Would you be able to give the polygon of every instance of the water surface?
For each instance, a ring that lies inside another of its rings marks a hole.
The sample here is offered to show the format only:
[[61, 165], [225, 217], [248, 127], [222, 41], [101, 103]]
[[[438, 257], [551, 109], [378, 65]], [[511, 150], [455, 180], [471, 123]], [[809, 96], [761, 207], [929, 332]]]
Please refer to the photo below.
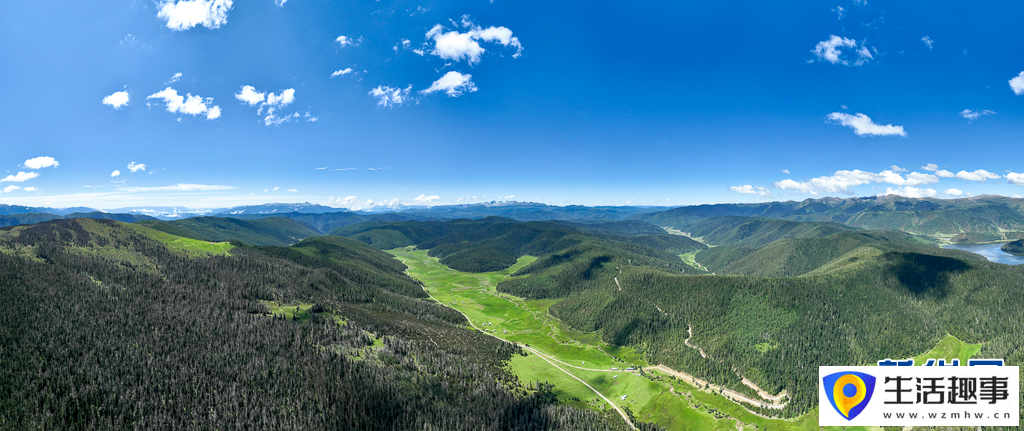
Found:
[[1001, 250], [1002, 243], [997, 243], [993, 244], [957, 244], [943, 245], [942, 248], [963, 250], [980, 255], [992, 262], [1014, 265], [1024, 264], [1024, 256], [1019, 256], [1008, 253]]

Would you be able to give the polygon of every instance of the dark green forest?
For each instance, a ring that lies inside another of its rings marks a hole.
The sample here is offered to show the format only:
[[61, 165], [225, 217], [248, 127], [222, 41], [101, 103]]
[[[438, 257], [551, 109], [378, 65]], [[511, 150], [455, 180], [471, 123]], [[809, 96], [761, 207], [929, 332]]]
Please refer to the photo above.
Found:
[[75, 219], [0, 229], [0, 298], [6, 306], [0, 320], [0, 429], [414, 429], [465, 430], [622, 429], [622, 420], [557, 404], [548, 385], [518, 382], [503, 366], [512, 355], [524, 354], [516, 347], [467, 328], [460, 313], [425, 300], [417, 282], [403, 274], [404, 266], [379, 251], [344, 238], [313, 238], [290, 248], [236, 245], [229, 256], [194, 257], [179, 252], [115, 221]]

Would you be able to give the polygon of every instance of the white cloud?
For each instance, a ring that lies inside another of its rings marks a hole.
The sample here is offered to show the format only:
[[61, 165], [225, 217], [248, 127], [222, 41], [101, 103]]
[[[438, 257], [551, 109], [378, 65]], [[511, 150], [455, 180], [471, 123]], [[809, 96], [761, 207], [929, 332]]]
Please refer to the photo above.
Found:
[[764, 197], [769, 196], [771, 192], [768, 188], [759, 186], [757, 187], [750, 185], [745, 185], [741, 186], [733, 186], [728, 188], [729, 191], [731, 191], [743, 194], [758, 194]]
[[937, 177], [950, 178], [955, 177], [955, 174], [947, 170], [943, 170], [939, 169], [937, 165], [933, 163], [929, 163], [921, 168], [925, 170], [933, 172]]
[[36, 172], [19, 172], [14, 175], [9, 175], [1, 180], [0, 178], [0, 183], [5, 182], [23, 182], [40, 176], [40, 174]]
[[887, 187], [886, 191], [879, 195], [896, 195], [911, 198], [918, 198], [933, 197], [937, 194], [936, 190], [929, 188], [902, 187], [896, 188]]
[[157, 16], [167, 21], [167, 27], [176, 31], [188, 30], [198, 25], [202, 25], [210, 29], [215, 29], [227, 23], [227, 14], [233, 4], [232, 0], [167, 0], [158, 4], [159, 10]]
[[211, 106], [213, 102], [213, 98], [204, 98], [198, 95], [194, 96], [189, 93], [185, 96], [180, 96], [175, 89], [168, 87], [163, 90], [147, 97], [147, 99], [162, 99], [166, 105], [168, 112], [192, 115], [206, 114], [207, 119], [214, 119], [220, 117], [220, 110], [219, 106]]
[[403, 89], [386, 86], [379, 86], [371, 90], [369, 94], [379, 99], [378, 104], [379, 106], [388, 107], [398, 104], [399, 105], [407, 101], [413, 85], [409, 85], [407, 88]]
[[134, 173], [141, 170], [141, 171], [145, 171], [146, 169], [146, 165], [132, 161], [127, 166], [131, 173]]
[[307, 111], [304, 116], [305, 120], [308, 122], [315, 122], [319, 120], [319, 117], [314, 116], [309, 112]]
[[1013, 78], [1008, 81], [1011, 88], [1016, 95], [1024, 95], [1024, 70], [1019, 75]]
[[283, 5], [289, 0], [275, 0], [275, 4], [279, 7], [283, 7]]
[[295, 91], [293, 88], [289, 88], [282, 91], [280, 95], [276, 95], [273, 93], [268, 94], [266, 104], [270, 106], [279, 106], [281, 107], [286, 106], [294, 102], [295, 98]]
[[791, 174], [791, 172], [787, 169], [783, 169], [781, 172], [788, 175], [789, 174]]
[[[464, 33], [457, 31], [446, 31], [444, 26], [438, 24], [426, 33], [426, 38], [434, 40], [434, 48], [430, 53], [446, 60], [458, 61], [465, 60], [471, 65], [478, 63], [485, 50], [477, 41], [498, 43], [506, 47], [516, 48], [516, 52], [511, 57], [516, 58], [520, 57], [523, 49], [518, 39], [512, 35], [512, 31], [505, 27], [493, 27], [484, 28], [476, 26]], [[463, 26], [473, 25], [464, 19]]]
[[120, 176], [121, 172], [119, 170], [115, 170], [109, 175], [112, 177], [116, 177]]
[[228, 190], [238, 188], [233, 186], [192, 184], [180, 183], [178, 184], [169, 186], [151, 187], [127, 187], [119, 190], [130, 192], [141, 192], [164, 191], [205, 191]]
[[835, 35], [830, 35], [829, 39], [819, 42], [811, 52], [817, 57], [819, 61], [827, 61], [833, 64], [849, 65], [850, 61], [843, 57], [842, 49], [846, 48], [853, 48], [857, 55], [854, 65], [859, 66], [873, 59], [870, 50], [865, 46], [852, 39], [840, 37]]
[[26, 187], [22, 189], [23, 191], [28, 192], [35, 191], [39, 190], [35, 187], [33, 187], [29, 186], [31, 187]]
[[355, 202], [356, 196], [347, 196], [343, 198], [331, 196], [328, 201], [328, 206], [341, 207], [350, 207]]
[[290, 189], [286, 190], [287, 192], [298, 193], [298, 190], [293, 188], [294, 189]]
[[963, 195], [965, 193], [964, 192], [958, 189], [954, 188], [950, 188], [942, 192], [944, 194], [948, 196], [958, 197]]
[[991, 110], [974, 111], [969, 109], [965, 109], [959, 113], [962, 117], [971, 121], [975, 120], [985, 115], [992, 115], [997, 113]]
[[476, 92], [477, 88], [471, 79], [472, 74], [464, 74], [454, 71], [449, 71], [439, 79], [433, 82], [429, 88], [421, 91], [422, 94], [428, 94], [439, 91], [443, 91], [450, 97], [459, 97], [465, 92]]
[[13, 191], [21, 188], [21, 187], [14, 185], [10, 185], [6, 187], [3, 190], [4, 193], [9, 193]]
[[429, 196], [422, 194], [413, 200], [419, 204], [427, 204], [442, 199], [437, 195], [433, 195]]
[[964, 170], [962, 170], [955, 175], [957, 179], [958, 178], [966, 180], [973, 181], [983, 182], [989, 179], [998, 179], [1002, 177], [998, 174], [992, 173], [982, 169], [979, 169], [972, 172], [968, 172]]
[[282, 117], [277, 117], [273, 109], [268, 110], [268, 115], [264, 119], [264, 124], [268, 126], [272, 125], [276, 126], [282, 123], [294, 121], [300, 118], [300, 114], [296, 112], [290, 115], [286, 115]]
[[353, 39], [349, 37], [344, 35], [340, 35], [335, 39], [336, 43], [337, 41], [341, 47], [349, 46], [354, 44], [354, 40]]
[[129, 94], [126, 90], [124, 91], [119, 91], [106, 96], [102, 100], [102, 104], [106, 105], [110, 105], [116, 109], [126, 106], [129, 102]]
[[[507, 196], [499, 197], [499, 199], [511, 199], [516, 198], [516, 195], [509, 195]], [[475, 199], [478, 197], [474, 196], [471, 198]]]
[[933, 47], [934, 41], [928, 36], [926, 35], [920, 40], [931, 50]]
[[164, 83], [164, 85], [167, 85], [173, 83], [178, 82], [182, 76], [183, 76], [181, 72], [178, 72], [173, 75], [170, 80]]
[[909, 170], [900, 167], [896, 165], [892, 165], [889, 169], [890, 171], [899, 172], [906, 172]]
[[[836, 193], [853, 194], [852, 187], [870, 183], [884, 183], [899, 186], [917, 186], [935, 183], [939, 181], [938, 177], [934, 175], [915, 172], [903, 176], [898, 172], [891, 170], [886, 170], [879, 173], [868, 172], [854, 169], [856, 170], [841, 170], [832, 175], [813, 178], [805, 182], [800, 182], [790, 179], [774, 183], [775, 188], [786, 190], [793, 190], [814, 195], [821, 193]], [[746, 192], [755, 192], [752, 188]], [[740, 191], [729, 188], [733, 191]]]
[[871, 118], [861, 113], [854, 115], [838, 112], [833, 112], [828, 115], [828, 120], [837, 122], [842, 125], [853, 129], [858, 136], [889, 136], [894, 135], [903, 136], [907, 136], [903, 126], [895, 126], [891, 124], [885, 125], [879, 125], [874, 123]]
[[266, 94], [255, 90], [255, 87], [249, 85], [245, 85], [240, 92], [235, 94], [236, 99], [245, 102], [251, 107], [264, 101], [266, 97]]
[[335, 77], [349, 74], [353, 72], [353, 68], [345, 68], [347, 69], [338, 70], [334, 72], [331, 74], [331, 78]]
[[36, 158], [29, 159], [24, 162], [24, 166], [31, 169], [39, 169], [49, 167], [54, 167], [59, 166], [59, 162], [52, 157], [46, 156], [34, 157]]
[[1012, 184], [1024, 186], [1024, 173], [1019, 173], [1009, 172], [1006, 176], [1007, 181]]
[[838, 6], [837, 7], [832, 9], [832, 11], [837, 13], [839, 21], [843, 18], [845, 10], [842, 6]]

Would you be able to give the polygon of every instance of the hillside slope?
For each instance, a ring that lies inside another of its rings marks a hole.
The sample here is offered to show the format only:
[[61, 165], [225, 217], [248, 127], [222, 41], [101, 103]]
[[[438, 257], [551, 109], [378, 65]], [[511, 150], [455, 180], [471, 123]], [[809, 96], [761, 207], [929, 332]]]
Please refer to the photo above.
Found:
[[307, 237], [321, 235], [316, 229], [300, 221], [287, 218], [273, 217], [254, 220], [246, 220], [218, 217], [198, 217], [181, 220], [169, 221], [161, 221], [151, 220], [138, 223], [153, 229], [180, 236], [207, 241], [223, 241], [236, 240], [251, 245], [287, 246]]

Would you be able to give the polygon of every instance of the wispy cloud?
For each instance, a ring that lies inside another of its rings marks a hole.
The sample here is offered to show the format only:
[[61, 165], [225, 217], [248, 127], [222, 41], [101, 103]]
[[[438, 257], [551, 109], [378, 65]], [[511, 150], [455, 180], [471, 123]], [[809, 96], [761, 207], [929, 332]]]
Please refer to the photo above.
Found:
[[412, 85], [410, 85], [404, 89], [385, 86], [379, 86], [371, 90], [369, 94], [378, 99], [378, 105], [384, 107], [390, 107], [396, 105], [400, 105], [406, 102], [409, 98], [412, 89]]
[[166, 25], [170, 30], [181, 31], [190, 29], [198, 25], [202, 25], [210, 29], [215, 29], [227, 23], [227, 14], [232, 7], [232, 0], [167, 0], [157, 4], [159, 11], [157, 16], [166, 21]]
[[106, 96], [102, 100], [102, 104], [111, 106], [116, 109], [119, 109], [123, 107], [128, 105], [129, 101], [129, 94], [127, 90], [122, 91], [118, 91]]
[[850, 65], [850, 60], [844, 57], [844, 49], [849, 49], [857, 57], [853, 61], [853, 66], [859, 66], [864, 64], [873, 59], [873, 56], [868, 48], [855, 40], [834, 35], [830, 35], [829, 39], [819, 42], [811, 52], [816, 56], [819, 61], [826, 61], [832, 64]]
[[936, 164], [932, 163], [928, 163], [927, 165], [922, 167], [922, 169], [932, 172], [938, 177], [949, 178], [955, 177], [956, 175], [948, 170], [940, 169]]
[[194, 96], [189, 93], [185, 96], [180, 96], [174, 88], [168, 87], [163, 90], [147, 97], [147, 99], [157, 99], [162, 100], [165, 104], [168, 112], [192, 115], [197, 115], [204, 114], [208, 120], [219, 118], [221, 114], [220, 106], [212, 106], [213, 102], [213, 98], [206, 98], [196, 95]]
[[425, 205], [441, 199], [439, 195], [432, 195], [428, 196], [424, 194], [422, 194], [413, 200], [418, 204]]
[[433, 82], [429, 88], [421, 91], [422, 94], [429, 94], [440, 91], [445, 92], [450, 97], [459, 97], [465, 92], [473, 92], [477, 91], [477, 87], [471, 80], [472, 75], [468, 74], [463, 74], [456, 71], [449, 71], [439, 79]]
[[340, 35], [334, 40], [342, 47], [353, 45], [355, 44], [355, 41], [351, 38], [347, 36], [343, 35]]
[[860, 113], [853, 115], [840, 112], [834, 112], [827, 115], [829, 121], [837, 122], [841, 125], [853, 129], [858, 136], [907, 136], [903, 126], [895, 126], [891, 124], [885, 125], [880, 125], [873, 122], [871, 118], [864, 114]]
[[164, 85], [168, 85], [179, 81], [182, 76], [183, 76], [181, 72], [177, 72], [171, 77], [169, 81], [165, 82]]
[[970, 172], [963, 170], [959, 171], [955, 176], [957, 178], [966, 180], [971, 181], [984, 182], [990, 179], [998, 179], [1003, 177], [999, 175], [982, 169], [979, 169], [974, 171]]
[[16, 174], [9, 175], [1, 180], [0, 178], [0, 183], [5, 182], [23, 182], [40, 176], [40, 174], [36, 172], [19, 172]]
[[993, 115], [997, 113], [991, 110], [974, 111], [969, 109], [965, 109], [959, 113], [962, 117], [971, 121], [975, 120], [985, 115]]
[[216, 185], [190, 184], [182, 183], [170, 186], [148, 187], [125, 187], [118, 189], [127, 192], [152, 192], [175, 191], [183, 191], [187, 192], [198, 191], [211, 191], [235, 189], [236, 186]]
[[21, 188], [20, 186], [13, 185], [9, 185], [3, 189], [3, 193], [9, 193], [15, 190], [17, 190]]
[[930, 50], [933, 48], [934, 42], [929, 36], [925, 35], [921, 40], [928, 48]]
[[334, 72], [331, 74], [331, 78], [332, 78], [349, 74], [353, 72], [353, 68], [346, 68], [344, 69], [338, 70]]
[[761, 196], [766, 197], [770, 196], [771, 192], [768, 188], [764, 187], [748, 185], [744, 185], [740, 186], [733, 186], [728, 188], [729, 191], [731, 191], [743, 194], [757, 194]]
[[52, 157], [48, 156], [42, 156], [29, 159], [24, 162], [24, 166], [30, 169], [39, 169], [49, 167], [54, 167], [59, 166], [59, 162]]
[[127, 167], [131, 173], [134, 173], [141, 170], [141, 171], [145, 171], [146, 169], [146, 165], [141, 163], [137, 163], [133, 161], [127, 165]]

